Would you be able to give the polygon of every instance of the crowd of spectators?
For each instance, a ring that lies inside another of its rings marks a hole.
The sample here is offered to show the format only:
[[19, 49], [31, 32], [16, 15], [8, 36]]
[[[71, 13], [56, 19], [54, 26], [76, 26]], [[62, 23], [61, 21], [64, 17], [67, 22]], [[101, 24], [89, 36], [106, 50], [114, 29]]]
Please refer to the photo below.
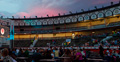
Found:
[[71, 49], [73, 48], [69, 49], [66, 49], [62, 48], [64, 49], [61, 48], [57, 49], [59, 48], [55, 48], [51, 49], [53, 48], [45, 49], [36, 49], [38, 48], [34, 49], [13, 49], [11, 50], [6, 48], [1, 50], [1, 54], [2, 54], [0, 58], [2, 58], [0, 59], [4, 61], [2, 62], [17, 62], [18, 60], [18, 62], [20, 61], [16, 58], [19, 57], [26, 57], [30, 58], [28, 62], [30, 61], [31, 62], [39, 62], [41, 58], [42, 59], [59, 59], [59, 57], [70, 57], [68, 59], [60, 60], [60, 62], [79, 62], [86, 61], [86, 55], [87, 55], [85, 50], [83, 49]]
[[109, 47], [106, 49], [103, 48], [101, 44], [99, 48], [100, 52], [99, 50], [100, 56], [104, 59], [108, 61], [106, 62], [120, 62], [120, 50], [114, 49], [110, 49], [110, 47]]
[[[90, 54], [92, 54], [89, 52], [92, 52], [91, 50], [83, 49], [85, 48], [81, 49], [80, 48], [76, 49], [72, 47], [71, 47], [68, 49], [67, 49], [63, 47], [58, 48], [54, 47], [46, 49], [39, 48], [41, 49], [34, 48], [36, 49], [33, 48], [29, 49], [20, 49], [22, 48], [18, 49], [19, 48], [15, 49], [6, 49], [8, 48], [1, 49], [0, 53], [1, 53], [0, 57], [3, 62], [25, 62], [16, 58], [21, 57], [26, 57], [29, 59], [25, 61], [29, 62], [40, 62], [41, 59], [60, 59], [59, 62], [86, 62], [88, 61], [87, 58], [91, 58]], [[106, 49], [103, 48], [102, 43], [99, 48], [99, 52], [97, 53], [93, 53], [93, 55], [97, 54], [99, 55], [101, 59], [106, 60], [108, 62], [120, 62], [120, 50], [115, 49], [113, 50], [109, 48], [111, 47], [109, 47]], [[60, 57], [70, 57], [68, 58], [63, 59], [65, 60], [61, 60]], [[93, 51], [94, 52], [95, 52], [97, 51]], [[94, 57], [95, 58], [98, 56]]]

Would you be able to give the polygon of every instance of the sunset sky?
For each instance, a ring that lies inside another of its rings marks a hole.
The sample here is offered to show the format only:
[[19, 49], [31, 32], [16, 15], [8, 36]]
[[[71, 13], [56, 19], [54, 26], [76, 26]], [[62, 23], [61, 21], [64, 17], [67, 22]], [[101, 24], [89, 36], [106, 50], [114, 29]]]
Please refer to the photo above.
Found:
[[0, 16], [9, 17], [15, 16], [16, 17], [21, 17], [21, 18], [25, 16], [27, 17], [31, 17], [29, 16], [33, 17], [37, 16], [39, 17], [43, 16], [41, 17], [46, 17], [47, 13], [49, 16], [57, 16], [59, 12], [61, 15], [65, 13], [66, 14], [68, 14], [70, 10], [71, 11], [74, 13], [77, 11], [77, 12], [81, 12], [81, 9], [87, 10], [90, 9], [94, 9], [94, 6], [97, 6], [99, 8], [103, 6], [107, 6], [111, 4], [110, 3], [111, 1], [115, 3], [114, 4], [119, 2], [119, 0], [0, 0]]

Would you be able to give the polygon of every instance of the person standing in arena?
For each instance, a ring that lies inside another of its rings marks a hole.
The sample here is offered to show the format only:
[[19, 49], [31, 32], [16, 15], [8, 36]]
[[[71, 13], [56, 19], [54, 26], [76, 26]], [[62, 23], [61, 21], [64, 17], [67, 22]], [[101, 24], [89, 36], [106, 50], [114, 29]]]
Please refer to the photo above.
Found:
[[99, 48], [99, 53], [102, 58], [104, 58], [103, 51], [104, 53], [104, 50], [102, 46], [102, 43]]
[[64, 52], [63, 51], [62, 47], [60, 47], [59, 54], [60, 58], [62, 56]]

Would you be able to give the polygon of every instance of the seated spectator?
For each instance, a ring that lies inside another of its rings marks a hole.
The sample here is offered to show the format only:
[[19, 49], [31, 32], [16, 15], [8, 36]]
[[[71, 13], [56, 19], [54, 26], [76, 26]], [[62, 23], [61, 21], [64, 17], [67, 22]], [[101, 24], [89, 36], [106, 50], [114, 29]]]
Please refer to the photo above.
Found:
[[25, 57], [24, 53], [22, 49], [21, 48], [18, 54], [18, 57]]
[[86, 58], [86, 52], [83, 47], [83, 51], [81, 48], [81, 53], [83, 58], [83, 62], [84, 61], [88, 60]]
[[77, 50], [76, 56], [75, 60], [77, 61], [75, 62], [82, 62], [83, 60], [82, 55], [80, 50]]
[[41, 58], [41, 53], [40, 55], [39, 50], [38, 50], [33, 54], [32, 58], [34, 62], [39, 62], [39, 61]]
[[2, 50], [3, 62], [18, 62], [10, 56], [9, 57], [9, 52], [7, 48], [6, 48]]
[[71, 57], [72, 55], [73, 62], [75, 62], [75, 60], [74, 60], [76, 57], [76, 49], [73, 49], [71, 52]]
[[71, 53], [69, 49], [68, 48], [62, 56], [63, 57], [71, 57], [63, 60], [65, 61], [62, 62], [71, 62], [72, 61], [71, 58], [72, 58]]
[[51, 49], [51, 54], [52, 58], [54, 58], [54, 54], [52, 50]]
[[18, 58], [17, 57], [14, 52], [13, 54], [12, 51], [9, 51], [9, 56], [10, 56], [14, 59]]
[[111, 60], [111, 54], [109, 49], [108, 47], [105, 53], [106, 57], [105, 55], [105, 58], [107, 61], [108, 62], [112, 61]]
[[54, 57], [56, 60], [59, 56], [59, 52], [57, 48], [56, 48], [53, 50], [54, 54]]
[[46, 50], [45, 53], [45, 59], [52, 59], [51, 52], [50, 50]]
[[15, 49], [12, 49], [12, 53], [15, 54], [16, 53]]
[[19, 50], [20, 49], [16, 49], [16, 54], [15, 52], [16, 56], [18, 56]]
[[27, 49], [24, 53], [25, 58], [26, 57], [29, 57], [29, 51]]
[[112, 51], [112, 55], [117, 56], [118, 56], [118, 54], [116, 50], [115, 49]]

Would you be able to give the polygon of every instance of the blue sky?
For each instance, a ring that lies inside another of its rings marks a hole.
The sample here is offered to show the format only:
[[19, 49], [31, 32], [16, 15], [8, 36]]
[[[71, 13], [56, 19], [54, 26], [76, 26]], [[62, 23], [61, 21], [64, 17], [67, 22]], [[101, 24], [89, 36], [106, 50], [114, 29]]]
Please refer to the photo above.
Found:
[[68, 11], [77, 12], [75, 11], [79, 12], [81, 11], [81, 9], [89, 10], [88, 9], [88, 8], [90, 9], [94, 9], [94, 6], [103, 7], [101, 6], [106, 6], [110, 5], [110, 2], [113, 1], [114, 3], [118, 3], [120, 1], [118, 0], [0, 0], [0, 16], [9, 17], [15, 16], [16, 17], [24, 17], [24, 16], [28, 17], [32, 17], [36, 16], [41, 17], [41, 16], [46, 17], [47, 14], [51, 16], [55, 16], [59, 14], [58, 13], [64, 14], [64, 13], [68, 14], [70, 12]]

